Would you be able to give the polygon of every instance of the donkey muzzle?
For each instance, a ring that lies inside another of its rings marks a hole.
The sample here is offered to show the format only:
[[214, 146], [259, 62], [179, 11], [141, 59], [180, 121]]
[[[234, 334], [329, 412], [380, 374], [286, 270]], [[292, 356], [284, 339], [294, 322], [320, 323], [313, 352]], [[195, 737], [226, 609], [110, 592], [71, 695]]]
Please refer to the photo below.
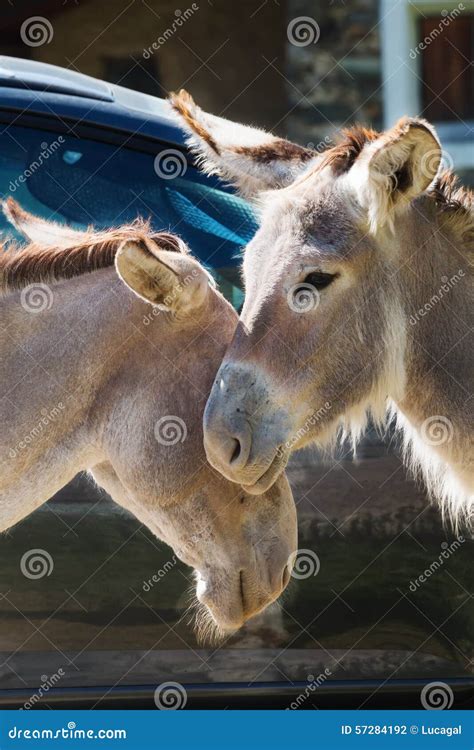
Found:
[[243, 485], [245, 490], [252, 494], [259, 494], [267, 490], [275, 481], [286, 465], [287, 457], [280, 449], [286, 433], [287, 414], [285, 410], [275, 409], [265, 379], [250, 366], [234, 365], [229, 361], [221, 366], [207, 403], [204, 415], [204, 446], [209, 463], [229, 480]]

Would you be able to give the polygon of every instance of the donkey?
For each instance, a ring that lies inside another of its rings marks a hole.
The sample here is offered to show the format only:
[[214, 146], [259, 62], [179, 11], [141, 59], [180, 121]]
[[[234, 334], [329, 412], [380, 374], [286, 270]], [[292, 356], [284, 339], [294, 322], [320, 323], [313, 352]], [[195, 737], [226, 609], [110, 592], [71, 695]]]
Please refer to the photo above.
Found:
[[144, 221], [103, 232], [78, 232], [35, 218], [9, 199], [7, 210], [10, 220], [32, 241], [23, 249], [4, 248], [0, 258], [1, 313], [2, 453], [0, 460], [0, 529], [4, 531], [31, 513], [80, 472], [88, 469], [95, 481], [197, 572], [198, 628], [222, 634], [233, 631], [280, 596], [289, 579], [297, 543], [296, 511], [286, 477], [256, 498], [215, 472], [206, 462], [202, 441], [202, 413], [216, 372], [236, 326], [237, 314], [212, 284], [208, 272], [190, 255], [185, 243], [172, 233], [154, 233]]
[[341, 142], [320, 154], [250, 127], [234, 124], [204, 113], [184, 91], [171, 97], [171, 104], [205, 170], [221, 175], [258, 206], [260, 227], [245, 251], [243, 269], [246, 297], [238, 326], [217, 375], [204, 414], [205, 449], [209, 462], [227, 478], [243, 485], [249, 493], [268, 489], [286, 466], [290, 452], [312, 442], [326, 447], [341, 433], [357, 443], [369, 416], [380, 426], [391, 417], [402, 433], [406, 464], [423, 476], [429, 492], [454, 521], [471, 517], [474, 499], [472, 288], [470, 265], [473, 256], [474, 224], [472, 192], [458, 187], [451, 171], [440, 171], [442, 150], [434, 128], [422, 119], [405, 117], [383, 134], [359, 126], [343, 132]]

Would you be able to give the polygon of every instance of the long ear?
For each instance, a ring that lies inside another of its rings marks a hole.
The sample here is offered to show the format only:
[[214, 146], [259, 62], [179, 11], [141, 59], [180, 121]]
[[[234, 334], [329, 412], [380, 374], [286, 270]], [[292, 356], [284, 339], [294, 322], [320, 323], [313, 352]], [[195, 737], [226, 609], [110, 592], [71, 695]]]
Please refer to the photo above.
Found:
[[440, 167], [442, 153], [441, 146], [434, 129], [425, 120], [404, 117], [394, 127], [366, 146], [348, 174], [348, 180], [355, 190], [360, 204], [367, 209], [370, 228], [373, 233], [383, 225], [392, 223], [396, 211], [401, 209], [426, 190], [437, 176]]
[[18, 232], [31, 242], [39, 244], [43, 246], [49, 246], [59, 248], [66, 248], [76, 245], [81, 244], [84, 240], [88, 233], [71, 229], [64, 225], [42, 219], [26, 211], [10, 196], [7, 200], [2, 203], [2, 209], [7, 219], [15, 228]]
[[126, 285], [139, 297], [155, 306], [174, 313], [182, 317], [194, 311], [202, 305], [209, 293], [210, 277], [202, 266], [188, 254], [187, 246], [175, 235], [164, 233], [153, 236], [153, 240], [145, 242], [125, 241], [117, 251], [115, 262], [117, 273]]
[[318, 153], [281, 138], [276, 137], [259, 129], [235, 123], [203, 112], [195, 103], [189, 93], [183, 90], [170, 96], [170, 104], [179, 117], [181, 125], [189, 135], [188, 144], [200, 159], [206, 173], [215, 173], [235, 186], [245, 197], [250, 198], [264, 190], [284, 187], [290, 184], [308, 165], [310, 161], [319, 157]]

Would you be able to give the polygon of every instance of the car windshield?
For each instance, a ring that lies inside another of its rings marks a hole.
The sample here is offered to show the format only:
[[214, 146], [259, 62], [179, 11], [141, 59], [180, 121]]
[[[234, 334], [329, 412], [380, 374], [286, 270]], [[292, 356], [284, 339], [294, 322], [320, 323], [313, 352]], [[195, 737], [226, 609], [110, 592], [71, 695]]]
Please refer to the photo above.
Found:
[[[78, 477], [41, 508], [1, 537], [0, 549], [0, 591], [1, 688], [34, 687], [61, 670], [62, 686], [153, 684], [169, 679], [185, 683], [228, 682], [251, 684], [274, 682], [463, 677], [472, 669], [473, 613], [469, 601], [469, 542], [443, 527], [437, 510], [428, 504], [424, 491], [407, 478], [389, 433], [383, 441], [374, 430], [368, 430], [355, 463], [348, 447], [339, 448], [333, 458], [305, 451], [296, 455], [288, 468], [299, 516], [299, 554], [293, 580], [283, 598], [221, 645], [199, 644], [187, 616], [192, 572], [177, 560], [170, 549], [83, 477]], [[0, 193], [12, 196], [33, 213], [76, 227], [117, 225], [141, 216], [150, 218], [154, 228], [175, 230], [214, 274], [225, 294], [238, 309], [243, 298], [238, 274], [242, 248], [256, 231], [256, 220], [249, 205], [187, 164], [181, 151], [163, 146], [151, 154], [99, 142], [11, 126], [0, 133]], [[50, 560], [45, 575], [24, 575], [23, 558], [30, 550], [45, 550]], [[14, 233], [4, 218], [0, 226], [6, 237]]]

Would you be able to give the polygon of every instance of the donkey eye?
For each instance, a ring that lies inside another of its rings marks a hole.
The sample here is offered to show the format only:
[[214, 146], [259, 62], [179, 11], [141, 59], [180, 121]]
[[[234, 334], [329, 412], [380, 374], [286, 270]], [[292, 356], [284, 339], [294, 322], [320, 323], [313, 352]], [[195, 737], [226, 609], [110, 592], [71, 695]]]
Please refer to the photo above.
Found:
[[336, 278], [337, 274], [331, 274], [315, 271], [310, 273], [306, 276], [304, 280], [304, 284], [308, 284], [314, 287], [318, 290], [324, 289], [326, 287]]

